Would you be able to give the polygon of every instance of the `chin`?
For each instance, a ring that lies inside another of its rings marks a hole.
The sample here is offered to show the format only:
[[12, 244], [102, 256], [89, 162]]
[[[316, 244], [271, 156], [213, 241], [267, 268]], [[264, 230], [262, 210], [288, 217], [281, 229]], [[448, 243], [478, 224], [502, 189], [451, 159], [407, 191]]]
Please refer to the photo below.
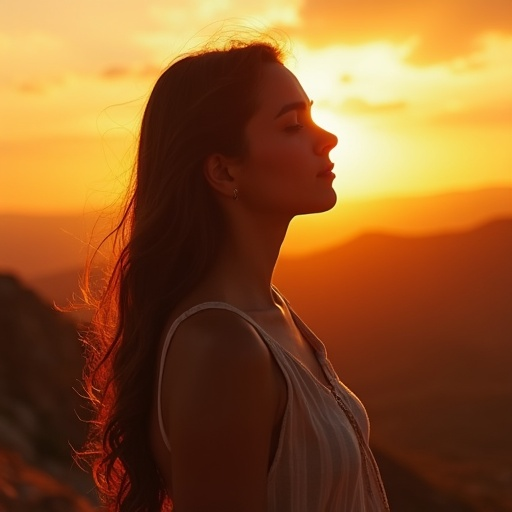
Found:
[[298, 214], [303, 215], [326, 212], [332, 209], [336, 205], [337, 201], [337, 196], [335, 191], [332, 188], [328, 197], [326, 196], [312, 204], [309, 204], [305, 209]]

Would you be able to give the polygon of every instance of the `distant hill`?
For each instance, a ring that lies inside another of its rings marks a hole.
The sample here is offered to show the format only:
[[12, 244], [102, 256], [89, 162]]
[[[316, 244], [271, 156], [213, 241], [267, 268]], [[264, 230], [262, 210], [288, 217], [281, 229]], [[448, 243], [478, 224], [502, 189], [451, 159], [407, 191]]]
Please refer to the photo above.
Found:
[[434, 482], [453, 491], [486, 511], [512, 510], [512, 378], [512, 220], [498, 220], [467, 232], [414, 238], [378, 233], [364, 235], [347, 244], [306, 258], [281, 260], [276, 277], [277, 284], [311, 327], [326, 343], [333, 363], [342, 379], [362, 398], [370, 413], [374, 440]]
[[341, 195], [334, 210], [324, 214], [300, 216], [293, 220], [284, 244], [282, 254], [287, 255], [298, 254], [302, 255], [314, 253], [327, 248], [340, 245], [362, 234], [369, 232], [381, 232], [398, 233], [405, 236], [430, 235], [470, 229], [491, 219], [512, 217], [512, 187], [503, 187], [412, 197], [395, 197], [367, 200], [348, 200]]
[[[486, 220], [512, 216], [512, 187], [466, 191], [421, 197], [403, 197], [368, 200], [350, 200], [340, 197], [336, 208], [327, 214], [301, 216], [293, 221], [283, 248], [283, 254], [314, 252], [327, 247], [339, 245], [365, 232], [376, 230], [410, 235], [467, 230]], [[95, 245], [106, 232], [112, 219], [92, 212], [85, 215], [51, 216], [29, 216], [0, 214], [0, 271], [14, 272], [23, 278], [32, 279], [36, 277], [52, 276], [67, 269], [82, 267], [90, 249], [89, 244]], [[320, 231], [323, 237], [317, 237]], [[303, 243], [309, 239], [311, 243]]]
[[60, 272], [64, 269], [83, 266], [89, 249], [88, 242], [97, 219], [95, 215], [84, 215], [55, 216], [0, 215], [0, 272], [11, 272], [23, 278], [31, 278], [36, 276]]

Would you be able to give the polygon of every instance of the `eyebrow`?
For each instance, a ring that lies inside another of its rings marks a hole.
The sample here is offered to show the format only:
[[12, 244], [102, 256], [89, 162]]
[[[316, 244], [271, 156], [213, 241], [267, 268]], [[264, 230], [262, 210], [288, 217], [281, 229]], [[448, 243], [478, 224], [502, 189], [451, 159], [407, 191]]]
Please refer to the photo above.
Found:
[[293, 102], [285, 105], [281, 108], [275, 117], [275, 119], [279, 118], [280, 117], [288, 112], [295, 110], [300, 110], [304, 111], [311, 107], [313, 104], [313, 100], [309, 100], [309, 106], [306, 102], [302, 101]]

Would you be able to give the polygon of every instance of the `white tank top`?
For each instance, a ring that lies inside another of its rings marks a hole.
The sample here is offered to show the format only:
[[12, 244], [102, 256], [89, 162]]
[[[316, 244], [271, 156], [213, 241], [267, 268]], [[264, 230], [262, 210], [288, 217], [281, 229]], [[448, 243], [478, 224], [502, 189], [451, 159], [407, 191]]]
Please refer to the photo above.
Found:
[[163, 425], [161, 402], [161, 387], [166, 356], [173, 336], [180, 323], [195, 314], [206, 309], [226, 309], [242, 317], [257, 330], [283, 373], [287, 389], [287, 399], [277, 449], [269, 471], [267, 484], [268, 512], [381, 512], [390, 510], [378, 469], [368, 444], [369, 436], [369, 424], [365, 409], [357, 397], [340, 381], [327, 357], [324, 345], [290, 307], [290, 311], [297, 326], [304, 337], [311, 345], [331, 387], [326, 387], [296, 358], [265, 332], [263, 328], [244, 312], [226, 303], [220, 302], [208, 302], [192, 307], [177, 318], [168, 331], [162, 350], [158, 379], [158, 418], [161, 434], [167, 448], [171, 452], [168, 438]]

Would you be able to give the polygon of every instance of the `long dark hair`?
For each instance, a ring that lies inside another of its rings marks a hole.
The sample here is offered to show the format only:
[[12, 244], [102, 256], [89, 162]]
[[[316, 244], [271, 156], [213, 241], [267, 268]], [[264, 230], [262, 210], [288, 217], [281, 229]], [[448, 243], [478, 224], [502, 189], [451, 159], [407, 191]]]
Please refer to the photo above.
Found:
[[84, 453], [91, 463], [99, 493], [109, 510], [127, 512], [157, 511], [171, 506], [150, 448], [149, 427], [158, 343], [169, 315], [179, 300], [205, 275], [216, 256], [224, 235], [223, 217], [202, 172], [206, 158], [215, 152], [230, 156], [243, 156], [245, 148], [244, 132], [246, 124], [257, 108], [256, 94], [259, 75], [264, 63], [281, 63], [281, 52], [276, 44], [264, 42], [232, 43], [226, 48], [202, 51], [177, 60], [160, 76], [150, 96], [143, 117], [133, 182], [119, 223], [109, 236], [116, 250], [86, 343], [88, 349], [84, 382], [95, 412]]

